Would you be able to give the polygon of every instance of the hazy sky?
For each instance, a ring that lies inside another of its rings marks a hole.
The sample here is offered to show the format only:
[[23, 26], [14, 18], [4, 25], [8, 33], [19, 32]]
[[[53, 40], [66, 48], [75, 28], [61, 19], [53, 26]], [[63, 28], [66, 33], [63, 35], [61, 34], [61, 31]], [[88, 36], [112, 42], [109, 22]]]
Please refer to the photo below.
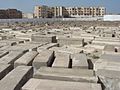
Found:
[[116, 13], [120, 13], [120, 0], [0, 0], [0, 8], [15, 8], [23, 11], [24, 12], [33, 12], [35, 4], [36, 5], [41, 5], [56, 6], [102, 6], [106, 7], [107, 11], [107, 12], [111, 13], [109, 12]]

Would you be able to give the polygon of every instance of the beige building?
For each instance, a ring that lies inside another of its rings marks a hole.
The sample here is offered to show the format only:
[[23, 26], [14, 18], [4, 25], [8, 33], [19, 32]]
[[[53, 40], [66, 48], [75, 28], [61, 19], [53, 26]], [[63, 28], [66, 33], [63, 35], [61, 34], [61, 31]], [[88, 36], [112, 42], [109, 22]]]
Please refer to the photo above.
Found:
[[55, 17], [62, 17], [63, 15], [62, 11], [63, 13], [63, 7], [55, 7], [41, 6], [35, 6], [34, 13], [34, 17], [37, 18], [42, 18]]
[[103, 17], [105, 15], [106, 11], [107, 10], [103, 7], [68, 7], [58, 6], [54, 7], [42, 6], [35, 6], [35, 9], [34, 14], [36, 18], [41, 18], [56, 17]]
[[90, 17], [99, 16], [104, 16], [106, 12], [106, 9], [103, 7], [66, 7], [66, 9], [70, 17], [74, 17], [87, 16], [92, 16]]
[[35, 6], [34, 13], [34, 17], [37, 18], [47, 18], [48, 16], [48, 6], [42, 5], [44, 6]]

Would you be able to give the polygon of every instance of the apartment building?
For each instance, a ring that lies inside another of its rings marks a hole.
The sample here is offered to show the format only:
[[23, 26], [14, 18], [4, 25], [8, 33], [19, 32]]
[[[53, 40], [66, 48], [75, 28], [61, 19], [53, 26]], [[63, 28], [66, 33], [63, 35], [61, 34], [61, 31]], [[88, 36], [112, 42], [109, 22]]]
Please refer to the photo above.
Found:
[[60, 17], [68, 17], [68, 12], [67, 12], [65, 7], [60, 7], [62, 6], [58, 7], [60, 6], [52, 7], [50, 7], [42, 5], [43, 6], [35, 6], [34, 11], [34, 17], [37, 18], [48, 18], [57, 17], [55, 18]]
[[62, 17], [60, 18], [65, 17], [103, 17], [105, 15], [106, 11], [107, 10], [103, 7], [68, 7], [58, 6], [54, 7], [42, 6], [35, 6], [35, 10], [34, 13], [36, 18], [42, 18], [53, 17], [57, 17], [55, 18]]
[[63, 17], [63, 7], [59, 7], [57, 6], [55, 8], [54, 6], [54, 11], [53, 14], [54, 12], [54, 17]]
[[48, 18], [51, 18], [55, 16], [54, 13], [54, 7], [49, 7], [48, 10], [47, 14], [48, 12]]
[[89, 16], [93, 17], [97, 16], [101, 16], [101, 17], [105, 15], [106, 11], [107, 10], [103, 7], [67, 7], [66, 9], [70, 17], [74, 17], [85, 16]]
[[22, 12], [16, 9], [7, 9], [6, 12], [9, 19], [11, 19], [22, 18]]
[[34, 15], [35, 18], [47, 18], [49, 13], [48, 12], [49, 9], [48, 6], [43, 5], [41, 6], [35, 6]]
[[54, 12], [54, 17], [69, 17], [69, 14], [66, 8], [61, 6], [58, 6], [54, 7], [54, 11], [53, 14]]
[[7, 10], [1, 9], [0, 12], [0, 19], [13, 19], [22, 18], [22, 12], [16, 9], [5, 9]]
[[2, 9], [0, 11], [0, 19], [6, 19], [7, 18], [6, 11]]

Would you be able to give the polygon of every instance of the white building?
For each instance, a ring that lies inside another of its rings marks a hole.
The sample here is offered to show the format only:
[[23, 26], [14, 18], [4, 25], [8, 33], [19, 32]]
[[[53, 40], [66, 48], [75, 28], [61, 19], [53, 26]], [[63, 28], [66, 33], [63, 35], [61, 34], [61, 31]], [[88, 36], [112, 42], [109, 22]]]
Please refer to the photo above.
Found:
[[104, 21], [120, 21], [120, 15], [104, 15]]
[[31, 19], [35, 17], [34, 16], [33, 13], [23, 13], [22, 17], [25, 18]]

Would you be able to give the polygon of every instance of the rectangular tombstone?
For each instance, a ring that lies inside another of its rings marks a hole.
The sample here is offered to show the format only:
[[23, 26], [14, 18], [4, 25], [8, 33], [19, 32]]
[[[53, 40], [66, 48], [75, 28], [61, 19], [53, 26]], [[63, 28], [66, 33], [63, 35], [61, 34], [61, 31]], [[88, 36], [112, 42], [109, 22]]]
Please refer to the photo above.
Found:
[[59, 52], [63, 53], [61, 52], [70, 54], [79, 53], [83, 51], [83, 49], [79, 48], [68, 47], [67, 45], [67, 49], [64, 45], [63, 47], [55, 47], [48, 49], [51, 50], [58, 52]]
[[102, 45], [109, 45], [120, 46], [120, 42], [118, 41], [103, 41], [97, 40], [93, 40], [92, 42], [93, 44]]
[[56, 36], [50, 35], [41, 35], [38, 33], [39, 34], [34, 34], [31, 36], [31, 40], [37, 42], [43, 42], [56, 43]]
[[42, 67], [38, 70], [37, 71], [34, 75], [34, 78], [43, 79], [59, 80], [64, 81], [69, 81], [82, 82], [97, 83], [98, 79], [98, 78], [94, 76], [94, 74], [93, 70], [79, 69], [80, 70], [76, 69], [61, 68], [54, 68], [46, 67]]
[[88, 83], [76, 82], [71, 82], [63, 81], [51, 80], [39, 79], [35, 79], [33, 78], [29, 80], [22, 88], [22, 90], [54, 90], [52, 89], [57, 90], [102, 90], [101, 87], [101, 85], [92, 83]]
[[87, 58], [86, 54], [74, 54], [72, 60], [72, 68], [79, 68], [84, 69], [88, 69], [88, 65]]
[[[106, 70], [106, 68], [102, 69], [98, 69], [96, 72], [96, 74], [99, 78], [100, 82], [102, 83], [105, 88], [105, 90], [120, 90], [120, 70], [117, 71], [117, 66], [115, 69], [115, 67], [112, 69], [110, 69], [111, 67], [108, 68], [108, 66]], [[118, 70], [120, 68], [119, 66]]]
[[112, 62], [116, 62], [120, 63], [120, 54], [102, 54], [100, 58], [102, 60]]
[[66, 53], [62, 53], [58, 52], [55, 54], [55, 59], [52, 65], [52, 67], [58, 67], [65, 68], [69, 68], [70, 66], [70, 55]]
[[0, 63], [11, 64], [13, 66], [15, 61], [22, 56], [25, 52], [23, 51], [10, 51], [9, 54], [8, 54], [5, 56], [1, 58], [0, 59]]
[[23, 85], [32, 77], [33, 73], [33, 68], [30, 66], [19, 66], [17, 67], [5, 76], [0, 82], [0, 90], [20, 90]]
[[[109, 61], [103, 60], [105, 59], [101, 60], [102, 59], [98, 60], [95, 64], [95, 67], [94, 68], [96, 76], [100, 77], [99, 78], [99, 82], [101, 82], [105, 89], [106, 90], [120, 90], [120, 86], [119, 88], [120, 84], [119, 86], [120, 82], [120, 63], [118, 62], [112, 62], [108, 60]], [[115, 60], [114, 58], [113, 61]]]
[[9, 53], [8, 51], [0, 51], [0, 58], [1, 58]]
[[30, 51], [26, 53], [14, 62], [14, 68], [18, 66], [23, 65], [28, 66], [26, 65], [31, 66], [32, 66], [32, 63], [35, 57], [37, 56], [38, 52], [34, 51]]
[[104, 49], [102, 50], [106, 51], [115, 52], [115, 46], [113, 45], [105, 45]]
[[0, 40], [0, 43], [6, 43], [8, 45], [12, 46], [17, 44], [17, 42], [15, 41], [6, 40], [2, 40], [1, 42]]
[[98, 69], [96, 72], [97, 77], [98, 76], [101, 76], [108, 77], [112, 79], [116, 78], [120, 79], [119, 75], [120, 77], [120, 69], [119, 71], [115, 70], [109, 70], [110, 68], [106, 69]]
[[8, 51], [36, 51], [38, 50], [36, 49], [44, 44], [39, 44], [35, 43], [37, 44], [33, 43], [34, 44], [30, 43], [24, 43], [26, 44], [21, 44], [14, 46], [13, 46], [9, 48], [8, 47]]
[[6, 45], [2, 47], [1, 46], [0, 51], [10, 51], [8, 49], [12, 46]]
[[37, 51], [40, 52], [41, 52], [41, 50], [53, 48], [51, 47], [58, 47], [60, 45], [57, 43], [49, 43], [40, 47], [38, 47]]
[[13, 69], [11, 65], [9, 64], [0, 64], [0, 80], [6, 75]]
[[111, 54], [116, 53], [115, 50], [115, 46], [113, 45], [105, 45], [104, 50], [103, 48], [103, 53], [107, 54]]
[[23, 39], [19, 39], [15, 38], [17, 39], [10, 39], [10, 41], [15, 41], [19, 44], [20, 42], [20, 44], [25, 42], [25, 40]]
[[54, 52], [49, 50], [45, 50], [41, 52], [35, 57], [35, 58], [32, 64], [35, 70], [39, 69], [41, 66], [46, 66], [50, 67], [52, 64], [54, 60]]
[[8, 44], [4, 42], [0, 42], [0, 48], [7, 45]]
[[84, 39], [80, 38], [65, 38], [61, 37], [59, 38], [58, 38], [57, 42], [61, 45], [59, 46], [68, 45], [77, 45], [84, 46]]

